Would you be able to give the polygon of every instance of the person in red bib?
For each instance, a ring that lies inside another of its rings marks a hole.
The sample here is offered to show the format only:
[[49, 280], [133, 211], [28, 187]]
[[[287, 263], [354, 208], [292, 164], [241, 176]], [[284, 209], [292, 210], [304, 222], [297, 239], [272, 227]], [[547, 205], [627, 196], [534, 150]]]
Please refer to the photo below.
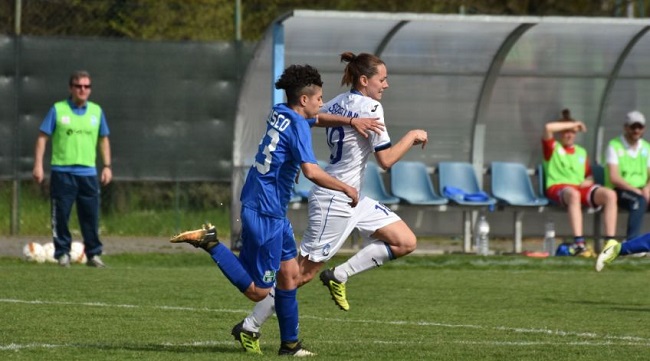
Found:
[[604, 232], [606, 239], [613, 239], [615, 235], [617, 216], [617, 197], [614, 191], [595, 183], [592, 176], [590, 164], [586, 150], [575, 143], [577, 132], [586, 132], [587, 128], [583, 122], [572, 118], [569, 109], [563, 109], [561, 119], [549, 122], [545, 125], [542, 143], [544, 160], [543, 162], [545, 178], [546, 196], [551, 200], [567, 208], [570, 223], [574, 237], [573, 254], [580, 255], [586, 251], [583, 229], [583, 219], [582, 206], [597, 208], [602, 208], [604, 224]]

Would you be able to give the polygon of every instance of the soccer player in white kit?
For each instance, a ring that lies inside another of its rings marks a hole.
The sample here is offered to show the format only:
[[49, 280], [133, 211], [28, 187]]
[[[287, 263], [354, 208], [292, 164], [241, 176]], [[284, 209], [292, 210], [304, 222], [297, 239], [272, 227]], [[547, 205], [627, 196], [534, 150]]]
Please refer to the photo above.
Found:
[[[327, 286], [334, 301], [342, 310], [349, 310], [345, 289], [348, 278], [366, 270], [381, 266], [385, 262], [411, 253], [416, 247], [416, 236], [401, 218], [384, 205], [369, 197], [362, 197], [355, 208], [350, 207], [348, 198], [342, 193], [316, 186], [312, 188], [308, 201], [309, 223], [302, 240], [298, 260], [301, 278], [298, 285], [303, 285], [310, 281], [325, 263], [334, 256], [356, 227], [367, 245], [344, 263], [321, 273], [320, 280]], [[337, 96], [322, 107], [321, 112], [348, 117], [349, 125], [327, 128], [327, 140], [330, 150], [330, 162], [324, 171], [359, 191], [368, 159], [373, 152], [378, 164], [384, 169], [388, 169], [406, 154], [411, 147], [417, 145], [424, 147], [428, 139], [426, 131], [418, 129], [410, 131], [396, 143], [392, 143], [386, 130], [378, 133], [368, 132], [367, 139], [352, 128], [352, 124], [356, 118], [376, 118], [385, 125], [383, 108], [380, 102], [384, 91], [388, 88], [386, 64], [375, 55], [364, 53], [357, 55], [347, 51], [341, 55], [341, 61], [347, 63], [341, 84], [351, 86], [351, 90]], [[243, 331], [255, 335], [255, 339], [247, 342], [259, 342], [259, 328], [273, 313], [272, 293], [267, 298], [257, 303], [253, 313], [233, 328], [235, 339]], [[245, 350], [247, 345], [239, 339]], [[319, 118], [328, 116], [320, 114]]]

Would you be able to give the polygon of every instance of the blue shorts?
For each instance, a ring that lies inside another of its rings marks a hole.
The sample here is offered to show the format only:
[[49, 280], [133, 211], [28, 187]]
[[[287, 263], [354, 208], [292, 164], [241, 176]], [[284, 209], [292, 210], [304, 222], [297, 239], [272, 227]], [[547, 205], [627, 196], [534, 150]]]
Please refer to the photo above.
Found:
[[242, 241], [239, 258], [242, 264], [248, 272], [256, 286], [263, 288], [273, 287], [276, 279], [276, 274], [280, 267], [281, 262], [296, 258], [297, 250], [292, 225], [288, 219], [265, 216], [250, 208], [243, 207], [241, 211], [242, 231], [241, 235]]

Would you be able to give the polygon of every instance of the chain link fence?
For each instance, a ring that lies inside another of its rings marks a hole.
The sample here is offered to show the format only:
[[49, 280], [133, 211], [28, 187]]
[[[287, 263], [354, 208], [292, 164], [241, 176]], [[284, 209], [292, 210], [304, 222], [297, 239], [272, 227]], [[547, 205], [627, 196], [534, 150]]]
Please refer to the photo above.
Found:
[[[0, 148], [0, 211], [7, 217], [0, 217], [0, 235], [50, 235], [48, 179], [41, 186], [30, 181], [34, 144], [40, 123], [51, 105], [67, 95], [67, 76], [78, 67], [90, 71], [94, 83], [92, 100], [98, 102], [106, 112], [111, 133], [114, 173], [114, 181], [102, 189], [101, 202], [102, 208], [101, 231], [107, 236], [167, 236], [181, 229], [195, 227], [206, 221], [217, 223], [222, 233], [229, 233], [229, 209], [231, 200], [228, 168], [232, 158], [232, 133], [240, 81], [255, 44], [233, 41], [234, 1], [82, 0], [7, 0], [0, 3], [0, 35], [2, 78], [0, 90], [7, 100], [0, 108], [0, 135], [6, 140]], [[78, 238], [78, 226], [74, 214], [69, 224]], [[49, 148], [46, 152], [46, 162], [50, 156]]]
[[[48, 184], [38, 186], [29, 181], [34, 139], [48, 106], [65, 95], [65, 83], [72, 68], [53, 64], [87, 64], [96, 81], [104, 83], [93, 95], [108, 111], [114, 149], [117, 156], [114, 182], [102, 190], [102, 228], [107, 235], [163, 236], [178, 230], [229, 215], [230, 193], [226, 173], [231, 161], [231, 128], [227, 125], [234, 123], [234, 105], [239, 87], [239, 77], [251, 55], [254, 44], [237, 42], [237, 0], [0, 0], [0, 88], [5, 87], [0, 110], [0, 180], [0, 222], [0, 234], [49, 234]], [[576, 10], [583, 16], [623, 16], [632, 9], [636, 17], [647, 16], [650, 1], [592, 1], [552, 2], [446, 1], [432, 2], [392, 0], [354, 2], [327, 0], [317, 2], [278, 0], [245, 0], [246, 14], [245, 38], [257, 38], [274, 17], [293, 8], [361, 10], [371, 5], [375, 11], [427, 11], [481, 13], [526, 14], [522, 4], [540, 4], [532, 15], [554, 15]], [[95, 63], [82, 62], [96, 41], [113, 42], [114, 50], [127, 45], [131, 50], [125, 52], [131, 58], [143, 56], [158, 42], [162, 47], [178, 45], [177, 51], [158, 53], [158, 60], [136, 67], [127, 64], [111, 50], [99, 55], [103, 68], [93, 68]], [[151, 80], [179, 73], [182, 67], [171, 64], [160, 67], [175, 52], [180, 59], [178, 64], [190, 63], [182, 59], [206, 58], [215, 65], [206, 71], [193, 63], [178, 77], [162, 83]], [[105, 95], [124, 95], [133, 93], [129, 102], [135, 108], [156, 113], [156, 122], [143, 122], [150, 114], [124, 112], [124, 101], [110, 102]], [[227, 124], [215, 131], [221, 138], [212, 144], [200, 138], [210, 131], [189, 120], [202, 119], [204, 124]], [[240, 69], [228, 68], [229, 79], [219, 79], [220, 64], [234, 58]], [[68, 52], [50, 51], [57, 41], [75, 42], [79, 47]], [[148, 85], [134, 90], [125, 87], [144, 74], [149, 76]], [[138, 163], [138, 158], [158, 168], [156, 178], [147, 166], [130, 166], [128, 173], [124, 165]], [[214, 43], [216, 47], [232, 47], [235, 52], [216, 55], [206, 43]], [[41, 48], [22, 47], [25, 43], [20, 37], [40, 44]], [[174, 161], [181, 165], [167, 174], [163, 172]], [[226, 219], [219, 230], [228, 233], [229, 223]], [[204, 104], [209, 104], [203, 113], [191, 113]], [[177, 140], [184, 128], [188, 139]], [[204, 89], [224, 91], [209, 93], [203, 98]], [[169, 135], [170, 139], [155, 138], [160, 133]], [[164, 152], [172, 148], [180, 150], [170, 155]], [[164, 114], [177, 114], [171, 122]], [[23, 61], [26, 53], [32, 54], [29, 62]], [[120, 132], [121, 122], [130, 125]], [[166, 91], [174, 93], [172, 97], [165, 98]], [[185, 168], [193, 161], [191, 173]], [[161, 103], [170, 105], [169, 111], [162, 107]], [[199, 140], [190, 138], [198, 133]]]

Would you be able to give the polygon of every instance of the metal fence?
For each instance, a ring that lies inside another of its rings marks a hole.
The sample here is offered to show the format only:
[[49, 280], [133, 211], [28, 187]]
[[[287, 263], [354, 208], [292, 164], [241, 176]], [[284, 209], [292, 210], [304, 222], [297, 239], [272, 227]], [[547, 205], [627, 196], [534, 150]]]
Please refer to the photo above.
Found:
[[110, 127], [116, 180], [219, 180], [228, 181], [230, 177], [233, 126], [241, 75], [250, 56], [251, 46], [237, 46], [233, 43], [163, 42], [151, 42], [105, 39], [32, 37], [0, 37], [0, 70], [6, 80], [0, 83], [0, 96], [8, 101], [0, 102], [0, 135], [4, 140], [0, 145], [0, 179], [27, 179], [31, 177], [33, 147], [41, 121], [54, 102], [68, 97], [67, 82], [70, 73], [78, 68], [88, 70], [92, 76], [93, 92], [91, 99], [102, 106]]
[[[193, 34], [181, 32], [171, 35], [173, 25], [191, 21], [182, 8], [166, 13], [175, 15], [171, 18], [158, 18], [159, 28], [130, 25], [120, 16], [126, 12], [155, 11], [160, 2], [147, 0], [119, 2], [92, 0], [75, 1], [41, 0], [26, 1], [12, 0], [0, 2], [0, 114], [0, 187], [12, 187], [12, 192], [2, 192], [2, 204], [11, 204], [11, 233], [19, 234], [20, 216], [21, 183], [31, 179], [34, 146], [40, 124], [53, 103], [68, 97], [67, 80], [72, 71], [83, 69], [90, 72], [93, 84], [91, 100], [101, 105], [106, 115], [111, 132], [114, 178], [114, 189], [124, 190], [129, 184], [147, 182], [153, 188], [158, 181], [166, 189], [174, 189], [170, 199], [190, 199], [187, 187], [167, 187], [170, 182], [179, 184], [229, 183], [231, 170], [233, 128], [240, 84], [255, 44], [236, 41], [214, 41], [232, 31], [232, 21], [219, 21], [219, 14], [232, 16], [232, 9], [215, 7], [216, 1], [191, 1], [191, 5], [206, 14], [204, 18], [194, 18], [194, 27], [182, 26]], [[167, 205], [178, 214], [188, 202], [171, 202]], [[111, 196], [109, 188], [102, 200], [110, 203], [121, 197]], [[123, 207], [119, 204], [104, 204], [108, 208]], [[222, 1], [224, 7], [232, 7], [232, 1]], [[177, 38], [173, 42], [159, 38]], [[132, 40], [128, 37], [154, 40]], [[61, 36], [47, 36], [43, 34], [57, 34]]]

